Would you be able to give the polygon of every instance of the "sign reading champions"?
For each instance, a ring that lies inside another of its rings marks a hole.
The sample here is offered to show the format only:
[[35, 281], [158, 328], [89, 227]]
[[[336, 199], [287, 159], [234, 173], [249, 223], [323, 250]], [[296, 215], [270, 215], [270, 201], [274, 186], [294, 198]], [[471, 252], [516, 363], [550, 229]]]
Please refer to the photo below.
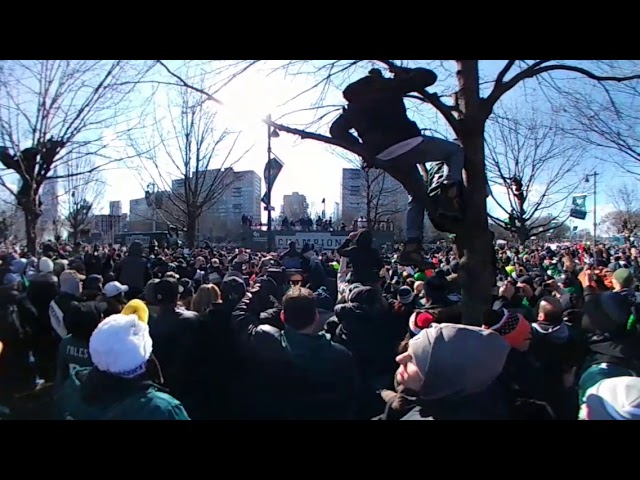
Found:
[[298, 232], [294, 235], [276, 235], [275, 238], [277, 249], [286, 250], [290, 242], [295, 242], [299, 250], [305, 243], [313, 245], [318, 250], [336, 250], [346, 239], [348, 235], [333, 236], [328, 232]]

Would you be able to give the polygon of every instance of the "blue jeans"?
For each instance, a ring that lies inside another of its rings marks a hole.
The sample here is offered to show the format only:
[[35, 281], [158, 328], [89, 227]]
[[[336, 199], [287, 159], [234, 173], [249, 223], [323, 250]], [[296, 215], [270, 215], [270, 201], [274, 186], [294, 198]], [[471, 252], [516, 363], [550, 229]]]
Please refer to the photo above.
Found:
[[447, 169], [444, 183], [462, 182], [462, 173], [464, 165], [464, 153], [462, 147], [453, 142], [432, 136], [423, 136], [423, 141], [407, 152], [389, 160], [375, 159], [374, 166], [383, 170], [403, 185], [409, 195], [409, 199], [406, 220], [407, 240], [421, 241], [423, 237], [424, 221], [424, 216], [428, 199], [424, 180], [416, 165], [432, 162], [445, 162]]

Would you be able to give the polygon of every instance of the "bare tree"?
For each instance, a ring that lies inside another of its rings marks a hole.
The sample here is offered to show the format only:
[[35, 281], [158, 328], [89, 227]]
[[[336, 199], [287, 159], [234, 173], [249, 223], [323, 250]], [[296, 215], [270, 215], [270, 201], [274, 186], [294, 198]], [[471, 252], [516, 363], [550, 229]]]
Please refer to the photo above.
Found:
[[[239, 135], [228, 129], [216, 130], [216, 115], [200, 96], [186, 89], [169, 91], [167, 120], [161, 117], [158, 109], [153, 111], [153, 131], [142, 143], [130, 136], [129, 145], [141, 160], [148, 179], [162, 192], [162, 203], [156, 205], [156, 210], [163, 221], [184, 232], [187, 245], [191, 247], [195, 245], [199, 222], [203, 214], [217, 204], [233, 184], [240, 180], [239, 174], [232, 169], [248, 151], [236, 153], [236, 145]], [[173, 97], [170, 93], [177, 93], [178, 98]]]
[[562, 216], [561, 224], [568, 217], [565, 211], [567, 201], [580, 185], [579, 179], [585, 174], [580, 172], [580, 166], [584, 156], [584, 148], [565, 137], [553, 118], [543, 118], [534, 112], [528, 113], [512, 111], [494, 112], [488, 125], [486, 140], [487, 177], [491, 186], [498, 187], [500, 192], [506, 192], [506, 198], [498, 197], [492, 189], [492, 197], [503, 214], [499, 216], [488, 214], [491, 220], [514, 235], [522, 244], [533, 235], [540, 235], [552, 231]]
[[61, 203], [65, 225], [68, 229], [70, 238], [75, 243], [83, 236], [90, 232], [90, 228], [93, 221], [95, 210], [104, 194], [106, 184], [101, 171], [95, 169], [95, 163], [93, 157], [79, 155], [62, 167], [63, 186], [62, 199]]
[[[491, 288], [495, 283], [492, 236], [489, 230], [486, 200], [486, 177], [485, 136], [486, 124], [497, 102], [506, 94], [525, 80], [558, 72], [570, 73], [573, 80], [584, 77], [599, 82], [634, 82], [640, 79], [637, 62], [631, 64], [630, 74], [619, 68], [613, 68], [610, 62], [587, 62], [584, 67], [557, 60], [507, 60], [494, 78], [485, 82], [481, 80], [479, 60], [455, 60], [455, 87], [453, 95], [423, 91], [407, 96], [412, 100], [432, 106], [447, 122], [465, 150], [465, 164], [466, 204], [463, 229], [456, 237], [456, 247], [461, 260], [460, 276], [463, 300], [462, 305], [464, 323], [478, 324], [480, 312], [491, 304]], [[330, 85], [335, 85], [337, 76], [342, 75], [341, 85], [345, 84], [345, 71], [359, 67], [359, 61], [325, 61], [323, 72], [315, 71], [318, 81], [315, 85], [322, 96]], [[273, 128], [307, 139], [312, 139], [343, 148], [361, 156], [366, 156], [362, 148], [351, 146], [316, 132], [290, 127], [281, 123], [264, 120]], [[197, 91], [214, 103], [223, 103], [203, 89], [191, 84], [159, 60], [158, 65], [172, 76], [176, 84]], [[391, 71], [396, 71], [399, 61], [377, 60]], [[308, 60], [307, 65], [315, 64]]]
[[556, 108], [568, 118], [565, 128], [566, 132], [588, 145], [599, 148], [604, 153], [600, 159], [610, 162], [623, 171], [636, 175], [640, 175], [640, 115], [638, 111], [638, 102], [640, 102], [640, 90], [637, 84], [631, 83], [611, 84], [595, 84], [592, 89], [579, 91], [571, 91], [564, 94], [565, 104]]
[[[122, 61], [94, 61], [45, 60], [41, 61], [4, 61], [0, 70], [0, 169], [0, 186], [14, 196], [24, 215], [27, 245], [30, 252], [36, 253], [36, 225], [42, 213], [39, 198], [41, 187], [47, 179], [62, 178], [52, 172], [59, 170], [80, 151], [102, 161], [93, 168], [101, 168], [117, 159], [109, 156], [109, 143], [123, 131], [131, 128], [129, 95], [136, 87], [136, 83], [148, 70], [148, 64]], [[107, 127], [111, 130], [109, 139], [103, 138]], [[11, 183], [18, 183], [18, 189], [11, 189]]]
[[625, 184], [613, 190], [610, 195], [615, 210], [604, 215], [600, 222], [604, 227], [615, 233], [623, 236], [628, 243], [631, 237], [640, 229], [640, 196], [636, 188], [628, 184]]
[[[357, 217], [365, 217], [366, 227], [373, 230], [381, 228], [388, 229], [388, 220], [398, 223], [398, 215], [406, 211], [406, 200], [407, 196], [402, 186], [388, 174], [381, 170], [375, 169], [364, 169], [360, 158], [349, 153], [339, 151], [335, 153], [344, 160], [353, 170], [358, 172], [358, 192], [351, 192], [350, 198], [355, 199], [355, 205], [342, 205], [343, 212], [356, 206], [360, 210], [352, 212], [353, 218], [346, 217], [342, 219], [349, 224]], [[403, 201], [399, 202], [400, 197]]]

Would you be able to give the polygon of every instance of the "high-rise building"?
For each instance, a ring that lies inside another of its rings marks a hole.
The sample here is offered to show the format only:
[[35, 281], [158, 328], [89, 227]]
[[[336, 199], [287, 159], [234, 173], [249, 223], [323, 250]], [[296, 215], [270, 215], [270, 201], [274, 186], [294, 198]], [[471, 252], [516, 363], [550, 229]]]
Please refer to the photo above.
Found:
[[[202, 190], [208, 188], [209, 182], [217, 183], [213, 188], [218, 190], [214, 197], [214, 202], [201, 215], [198, 222], [198, 235], [202, 238], [209, 238], [219, 235], [223, 236], [228, 232], [240, 230], [242, 214], [253, 217], [255, 223], [260, 221], [261, 177], [254, 171], [236, 171], [229, 169], [222, 171], [218, 169], [205, 171]], [[184, 179], [179, 179], [172, 182], [173, 195], [179, 199], [183, 197]]]
[[59, 221], [60, 211], [59, 213], [58, 183], [57, 179], [45, 180], [40, 191], [40, 201], [42, 204], [42, 214], [38, 223], [38, 235], [44, 238], [53, 238], [55, 235], [56, 225]]
[[342, 206], [341, 221], [351, 228], [354, 220], [361, 217], [379, 225], [369, 225], [369, 228], [388, 229], [391, 222], [394, 230], [398, 231], [404, 227], [408, 196], [401, 184], [381, 170], [372, 170], [366, 171], [355, 168], [344, 168], [342, 173], [341, 190], [341, 202]]
[[101, 214], [93, 216], [93, 232], [98, 232], [102, 235], [102, 239], [112, 243], [114, 242], [115, 234], [122, 232], [122, 215], [108, 214], [106, 215]]
[[306, 196], [294, 191], [292, 194], [286, 195], [283, 196], [282, 215], [288, 217], [289, 220], [297, 221], [302, 218], [306, 218], [309, 213], [309, 205], [306, 199]]
[[112, 215], [121, 216], [122, 214], [122, 202], [120, 201], [111, 201], [109, 204], [109, 214]]
[[146, 198], [142, 198], [130, 200], [129, 214], [128, 231], [133, 232], [145, 232], [165, 230], [167, 229], [166, 223], [162, 221], [162, 216], [156, 213], [155, 209], [149, 206]]

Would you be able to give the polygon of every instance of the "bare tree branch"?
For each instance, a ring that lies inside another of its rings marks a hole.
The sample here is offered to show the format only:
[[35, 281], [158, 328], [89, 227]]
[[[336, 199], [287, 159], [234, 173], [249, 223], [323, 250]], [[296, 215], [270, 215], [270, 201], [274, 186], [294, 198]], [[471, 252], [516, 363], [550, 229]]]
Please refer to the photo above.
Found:
[[[492, 198], [504, 213], [509, 217], [509, 221], [502, 221], [500, 225], [518, 236], [521, 241], [525, 241], [534, 232], [534, 225], [538, 228], [557, 222], [567, 201], [580, 185], [579, 180], [584, 172], [580, 172], [581, 161], [584, 157], [584, 148], [574, 142], [568, 141], [554, 120], [543, 121], [539, 115], [519, 111], [517, 116], [515, 111], [494, 112], [486, 138], [487, 177], [490, 183], [504, 190], [506, 199], [499, 199], [492, 191]], [[546, 225], [540, 225], [541, 216], [553, 212]]]
[[[382, 170], [364, 170], [359, 157], [336, 150], [335, 154], [342, 159], [352, 168], [358, 170], [359, 184], [359, 194], [350, 196], [359, 207], [358, 211], [354, 210], [354, 205], [343, 205], [343, 211], [351, 209], [356, 218], [362, 216], [366, 221], [367, 228], [376, 229], [383, 223], [387, 229], [387, 222], [391, 220], [395, 224], [401, 223], [402, 219], [398, 217], [406, 210], [407, 197], [403, 187]], [[345, 217], [341, 221], [352, 222], [354, 218]]]
[[[238, 134], [226, 129], [216, 132], [216, 115], [207, 104], [202, 102], [201, 87], [196, 87], [197, 95], [190, 88], [168, 92], [168, 118], [161, 118], [158, 109], [153, 112], [151, 122], [155, 131], [144, 140], [143, 144], [134, 138], [129, 138], [129, 146], [139, 155], [149, 180], [156, 185], [160, 192], [148, 192], [154, 196], [161, 193], [162, 203], [157, 207], [158, 212], [167, 223], [186, 229], [186, 242], [192, 246], [195, 242], [199, 224], [204, 213], [216, 207], [230, 188], [241, 179], [239, 173], [233, 171], [233, 167], [244, 157], [251, 147], [244, 152], [237, 152]], [[178, 98], [172, 97], [177, 92]]]
[[[55, 170], [64, 168], [67, 163], [78, 157], [79, 152], [92, 157], [96, 169], [110, 162], [122, 161], [114, 157], [96, 166], [99, 161], [108, 157], [111, 138], [105, 140], [105, 130], [110, 129], [113, 137], [136, 126], [130, 114], [134, 99], [129, 95], [149, 70], [149, 65], [143, 62], [45, 60], [41, 61], [6, 61], [0, 73], [0, 167], [14, 176], [20, 187], [14, 191], [8, 188], [7, 177], [3, 175], [0, 185], [15, 197], [24, 214], [28, 249], [34, 254], [36, 243], [36, 223], [41, 214], [38, 198], [42, 186], [47, 179], [51, 179]], [[79, 177], [83, 172], [75, 172]]]
[[609, 195], [612, 201], [615, 210], [604, 215], [600, 221], [600, 224], [614, 234], [622, 235], [628, 243], [631, 237], [635, 235], [640, 228], [640, 195], [635, 187], [630, 184], [624, 184], [612, 190]]
[[106, 184], [101, 171], [96, 169], [92, 158], [80, 154], [75, 160], [68, 163], [62, 168], [62, 191], [60, 195], [60, 204], [66, 226], [73, 243], [77, 242], [86, 230], [90, 230], [96, 208], [104, 195]]

